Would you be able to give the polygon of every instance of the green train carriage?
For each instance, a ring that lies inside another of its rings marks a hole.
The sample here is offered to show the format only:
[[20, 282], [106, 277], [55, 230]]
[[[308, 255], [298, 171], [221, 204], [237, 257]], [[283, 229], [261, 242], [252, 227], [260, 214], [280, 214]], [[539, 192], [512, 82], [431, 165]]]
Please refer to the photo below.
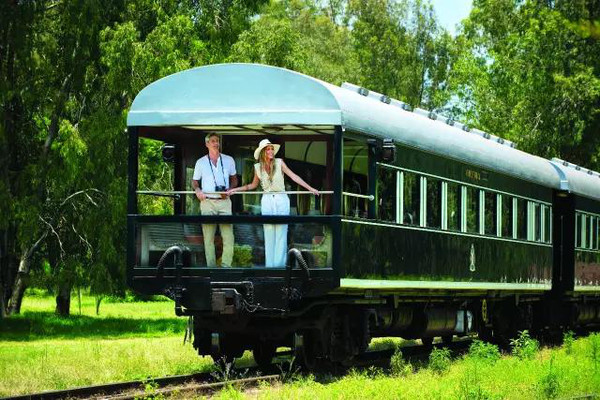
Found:
[[[259, 362], [267, 363], [278, 346], [293, 346], [309, 366], [319, 360], [345, 362], [364, 351], [372, 337], [393, 335], [430, 341], [438, 335], [449, 341], [455, 335], [477, 333], [486, 338], [506, 339], [520, 329], [542, 332], [577, 326], [592, 326], [600, 321], [597, 299], [600, 290], [598, 228], [600, 190], [598, 174], [558, 160], [546, 160], [517, 150], [512, 143], [425, 110], [413, 110], [404, 103], [350, 84], [339, 87], [281, 68], [249, 64], [222, 64], [187, 70], [159, 80], [140, 92], [129, 111], [128, 282], [133, 289], [148, 294], [164, 294], [174, 299], [177, 314], [194, 317], [195, 346], [201, 354], [232, 358], [251, 348]], [[282, 146], [279, 154], [291, 168], [322, 193], [318, 198], [288, 185], [292, 211], [289, 216], [260, 216], [260, 193], [246, 193], [233, 195], [233, 216], [201, 216], [190, 186], [194, 163], [205, 152], [203, 139], [209, 131], [220, 134], [223, 153], [233, 156], [242, 185], [252, 180], [253, 150], [264, 137]], [[205, 264], [201, 225], [205, 223], [232, 223], [235, 235], [234, 264], [231, 268], [208, 268]], [[159, 141], [172, 178], [167, 187], [149, 188], [138, 185], [140, 146], [147, 146], [148, 141]], [[265, 269], [262, 225], [266, 223], [288, 224], [289, 255], [287, 265]], [[148, 198], [169, 202], [167, 215], [151, 215]]]

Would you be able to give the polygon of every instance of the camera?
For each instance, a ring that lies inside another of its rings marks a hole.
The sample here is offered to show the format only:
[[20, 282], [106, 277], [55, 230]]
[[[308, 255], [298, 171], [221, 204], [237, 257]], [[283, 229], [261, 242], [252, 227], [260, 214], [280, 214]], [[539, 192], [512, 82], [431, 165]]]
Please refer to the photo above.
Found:
[[226, 186], [222, 185], [216, 185], [215, 188], [215, 192], [226, 192], [227, 190]]

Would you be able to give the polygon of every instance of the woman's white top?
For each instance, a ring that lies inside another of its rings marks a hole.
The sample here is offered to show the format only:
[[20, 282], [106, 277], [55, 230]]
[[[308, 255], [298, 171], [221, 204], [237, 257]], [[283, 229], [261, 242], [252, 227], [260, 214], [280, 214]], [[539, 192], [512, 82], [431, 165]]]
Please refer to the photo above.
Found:
[[260, 181], [263, 191], [268, 192], [281, 192], [285, 191], [284, 177], [283, 172], [281, 166], [283, 160], [275, 158], [274, 161], [274, 171], [272, 180], [270, 179], [269, 174], [265, 171], [261, 169], [260, 163], [254, 164], [255, 171]]

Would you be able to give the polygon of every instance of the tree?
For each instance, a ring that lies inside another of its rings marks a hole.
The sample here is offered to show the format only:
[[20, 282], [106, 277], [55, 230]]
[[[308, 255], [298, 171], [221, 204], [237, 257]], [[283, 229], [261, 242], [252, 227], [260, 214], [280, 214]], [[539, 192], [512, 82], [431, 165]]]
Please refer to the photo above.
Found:
[[386, 0], [355, 1], [350, 0], [346, 18], [352, 26], [351, 31], [362, 79], [359, 83], [368, 88], [407, 102], [413, 105], [432, 109], [441, 107], [449, 100], [449, 94], [445, 84], [455, 55], [452, 41], [448, 33], [437, 26], [437, 22], [431, 4], [420, 0], [391, 2]]
[[597, 1], [567, 2], [563, 1], [551, 2], [499, 0], [475, 1], [471, 14], [464, 24], [462, 34], [459, 40], [462, 51], [451, 78], [453, 90], [461, 101], [460, 112], [481, 128], [508, 138], [518, 143], [521, 148], [545, 157], [556, 156], [591, 167], [599, 167], [598, 152], [600, 138], [597, 134], [600, 124], [600, 42], [593, 29], [600, 17], [600, 8]]

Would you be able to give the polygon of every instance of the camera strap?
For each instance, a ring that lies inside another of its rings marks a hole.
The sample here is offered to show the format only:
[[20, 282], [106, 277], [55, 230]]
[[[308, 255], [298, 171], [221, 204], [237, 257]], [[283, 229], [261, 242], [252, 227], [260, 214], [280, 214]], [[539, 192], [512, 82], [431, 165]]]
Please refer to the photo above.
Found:
[[[211, 172], [213, 176], [213, 180], [215, 185], [215, 190], [217, 186], [218, 186], [216, 180], [215, 174], [213, 169], [211, 160], [210, 159], [210, 155], [207, 155], [208, 162], [211, 169]], [[222, 156], [220, 153], [219, 158], [222, 170], [223, 179], [224, 185], [227, 189], [228, 185], [225, 179], [224, 168], [222, 160]]]

